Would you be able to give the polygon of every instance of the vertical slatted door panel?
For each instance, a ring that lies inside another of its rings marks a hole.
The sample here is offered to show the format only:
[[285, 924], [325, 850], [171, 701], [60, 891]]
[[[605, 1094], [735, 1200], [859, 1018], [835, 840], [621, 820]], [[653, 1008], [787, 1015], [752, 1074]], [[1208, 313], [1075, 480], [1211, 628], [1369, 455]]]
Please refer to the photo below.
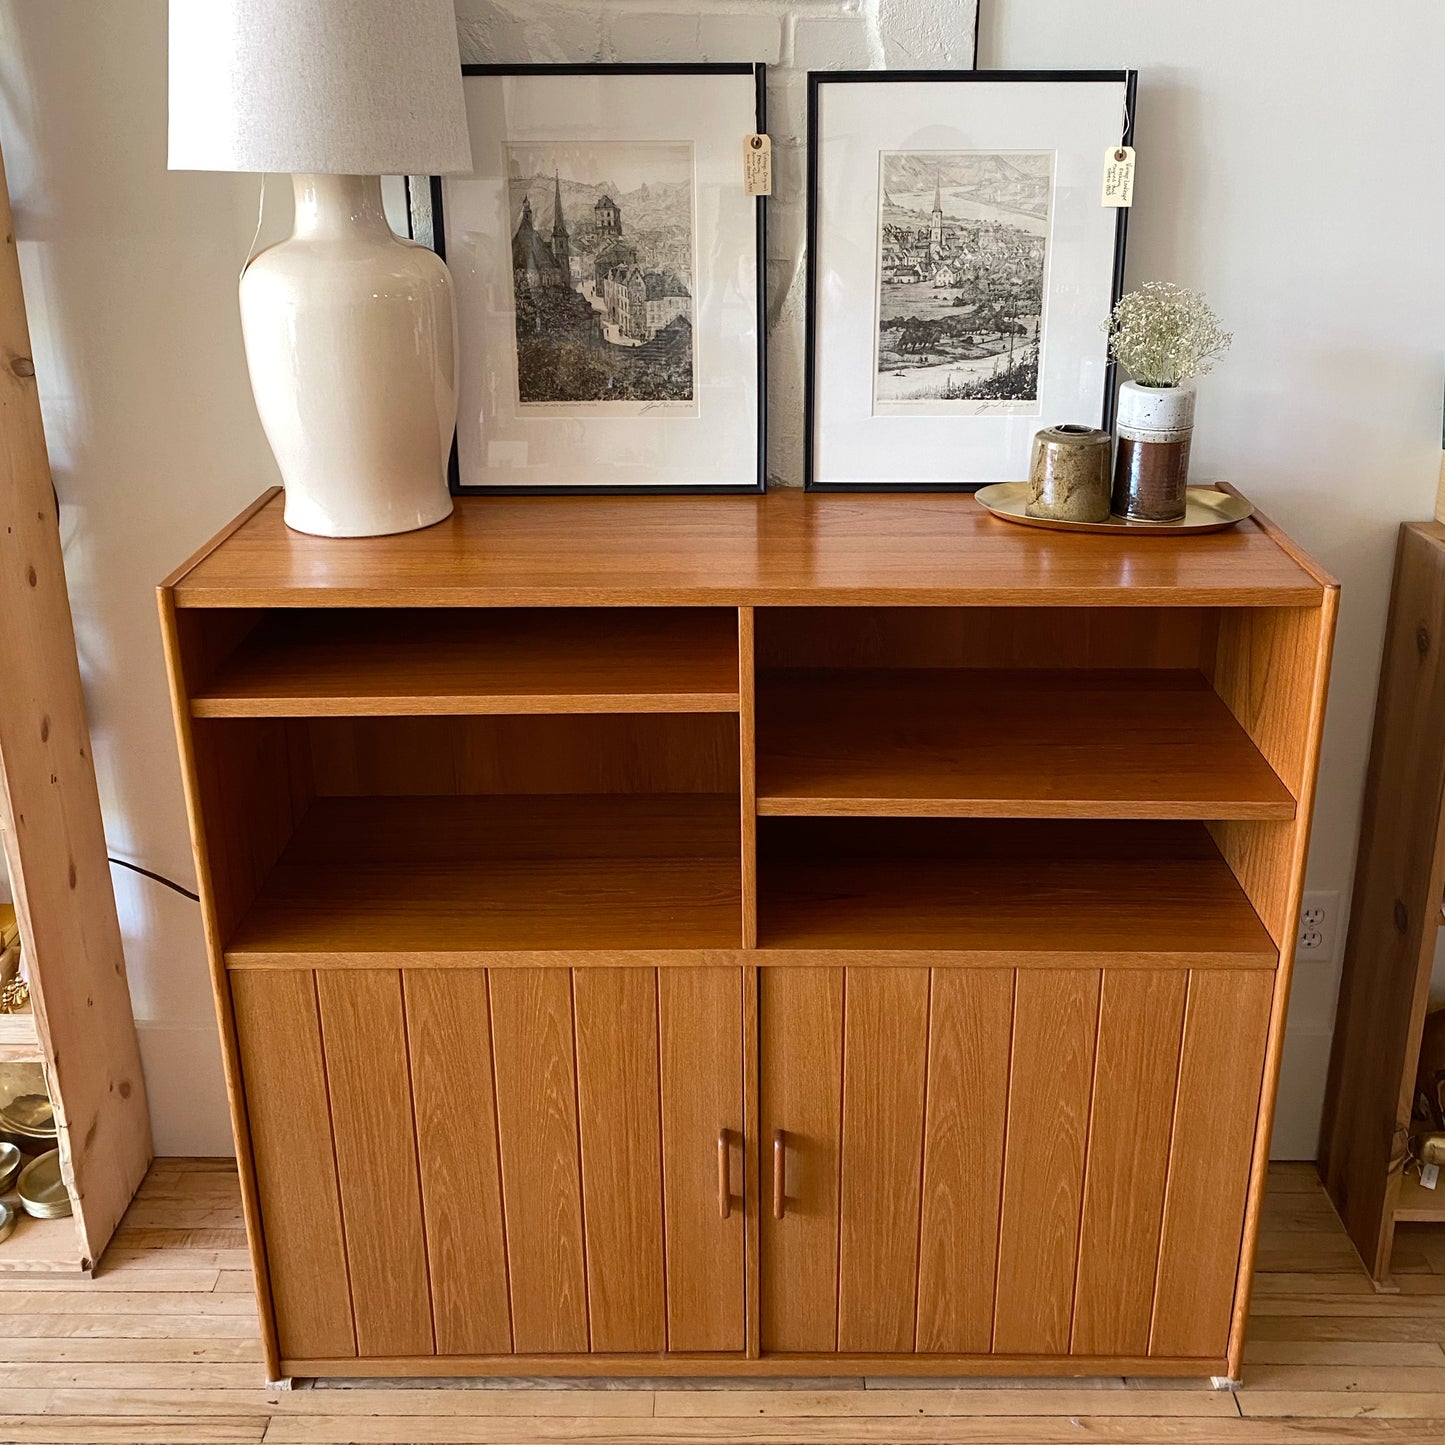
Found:
[[1101, 976], [1089, 969], [1063, 970], [1023, 969], [1017, 973], [993, 1351], [1005, 1354], [1066, 1354], [1069, 1347]]
[[1190, 976], [1155, 1298], [1150, 1353], [1161, 1356], [1218, 1358], [1226, 1352], [1239, 1262], [1245, 1203], [1275, 976], [1272, 971], [1237, 973], [1194, 970]]
[[433, 1354], [434, 1340], [401, 980], [396, 970], [329, 969], [316, 974], [319, 1003], [359, 1356], [408, 1356]]
[[841, 968], [767, 967], [759, 970], [761, 1128], [765, 1171], [774, 1170], [774, 1134], [783, 1131], [782, 1218], [774, 1218], [773, 1177], [761, 1181], [761, 1342], [763, 1350], [830, 1353], [837, 1348], [838, 1178], [842, 1097], [844, 973]]
[[582, 1353], [589, 1345], [570, 971], [564, 968], [491, 969], [489, 979], [498, 1125], [515, 1350], [524, 1353]]
[[1182, 970], [1155, 971], [1107, 970], [1103, 977], [1072, 1339], [1073, 1355], [1143, 1355], [1148, 1352], [1154, 1285], [1173, 1120], [1187, 977]]
[[484, 970], [410, 970], [403, 973], [409, 1049], [437, 1353], [442, 1354], [508, 1353], [512, 1347], [490, 1037], [487, 979]]
[[657, 970], [595, 967], [573, 970], [578, 1102], [591, 1343], [593, 1351], [652, 1352], [666, 1349], [657, 993]]
[[1014, 976], [1011, 970], [933, 969], [929, 1024], [927, 1106], [923, 1151], [923, 1187], [919, 1253], [917, 1349], [923, 1352], [983, 1354], [991, 1349], [1008, 1095]]
[[[673, 1351], [742, 1351], [745, 1347], [744, 1215], [743, 1135], [742, 969], [689, 967], [660, 969], [658, 983], [661, 1042], [661, 1096], [668, 1346]], [[730, 1192], [728, 1218], [721, 1217], [718, 1148], [720, 1131], [726, 1131]]]
[[286, 1358], [342, 1358], [356, 1355], [343, 1224], [335, 1170], [335, 1158], [314, 977], [310, 971], [237, 972], [229, 978], [280, 1350]]
[[864, 967], [847, 970], [844, 1021], [842, 1156], [840, 1185], [838, 1349], [844, 1353], [914, 1350], [929, 1006], [929, 970]]

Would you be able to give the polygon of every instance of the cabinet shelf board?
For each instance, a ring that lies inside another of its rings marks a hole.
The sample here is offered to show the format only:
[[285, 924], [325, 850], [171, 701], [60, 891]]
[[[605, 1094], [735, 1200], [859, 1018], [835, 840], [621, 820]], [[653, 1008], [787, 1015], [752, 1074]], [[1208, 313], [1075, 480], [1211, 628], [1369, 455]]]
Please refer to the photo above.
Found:
[[1420, 1182], [1418, 1175], [1408, 1173], [1402, 1176], [1398, 1200], [1394, 1212], [1395, 1222], [1445, 1222], [1445, 1189], [1427, 1190]]
[[326, 955], [398, 955], [501, 952], [632, 951], [739, 948], [741, 940], [739, 801], [735, 794], [323, 798], [314, 802], [226, 948], [227, 962], [237, 966], [285, 955], [304, 968]]
[[978, 958], [992, 953], [1009, 965], [1038, 956], [1108, 956], [1114, 962], [1274, 968], [1279, 955], [1269, 935], [1203, 825], [1185, 822], [1068, 822], [871, 819], [835, 820], [770, 820], [760, 830], [759, 945], [762, 950], [935, 951]]
[[393, 612], [283, 610], [268, 616], [191, 702], [196, 717], [655, 712], [736, 712], [740, 704], [736, 614], [720, 609], [638, 611], [625, 609], [504, 610], [492, 613], [405, 610]]
[[1129, 670], [788, 669], [763, 673], [758, 702], [758, 813], [765, 815], [1192, 819], [1293, 819], [1296, 801], [1221, 699], [1197, 670]]

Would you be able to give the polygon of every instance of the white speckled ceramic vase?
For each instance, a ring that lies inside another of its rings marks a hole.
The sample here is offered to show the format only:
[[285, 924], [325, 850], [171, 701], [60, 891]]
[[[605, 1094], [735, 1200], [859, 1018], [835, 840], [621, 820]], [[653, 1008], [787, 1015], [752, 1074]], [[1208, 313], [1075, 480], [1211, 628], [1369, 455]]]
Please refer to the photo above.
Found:
[[1185, 509], [1190, 449], [1194, 424], [1196, 392], [1189, 381], [1174, 387], [1152, 387], [1129, 380], [1120, 388], [1116, 421], [1118, 443], [1115, 458], [1113, 508], [1115, 514], [1137, 521], [1168, 522], [1183, 520]]
[[393, 235], [384, 215], [378, 177], [300, 174], [294, 178], [297, 217], [291, 238], [256, 255], [240, 279], [240, 307], [247, 360], [259, 415], [285, 482], [285, 523], [297, 531], [333, 537], [375, 536], [408, 531], [438, 522], [453, 510], [446, 474], [457, 409], [457, 322], [450, 274], [434, 251]]

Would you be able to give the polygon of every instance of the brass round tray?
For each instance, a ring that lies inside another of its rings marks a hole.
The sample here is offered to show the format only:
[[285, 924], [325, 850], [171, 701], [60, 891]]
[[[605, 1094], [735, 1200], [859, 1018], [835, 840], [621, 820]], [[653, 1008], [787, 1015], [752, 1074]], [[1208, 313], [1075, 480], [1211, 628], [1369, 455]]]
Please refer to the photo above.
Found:
[[1250, 516], [1254, 510], [1251, 503], [1235, 494], [1202, 487], [1187, 487], [1185, 518], [1176, 522], [1133, 521], [1115, 515], [1105, 522], [1091, 523], [1058, 520], [1026, 515], [1029, 485], [1026, 481], [987, 485], [974, 492], [975, 499], [991, 514], [1012, 522], [1050, 530], [1107, 534], [1128, 534], [1132, 536], [1199, 534], [1223, 530]]
[[33, 1159], [22, 1171], [16, 1187], [23, 1209], [32, 1216], [42, 1218], [62, 1217], [71, 1214], [71, 1200], [62, 1176], [58, 1150], [52, 1150]]

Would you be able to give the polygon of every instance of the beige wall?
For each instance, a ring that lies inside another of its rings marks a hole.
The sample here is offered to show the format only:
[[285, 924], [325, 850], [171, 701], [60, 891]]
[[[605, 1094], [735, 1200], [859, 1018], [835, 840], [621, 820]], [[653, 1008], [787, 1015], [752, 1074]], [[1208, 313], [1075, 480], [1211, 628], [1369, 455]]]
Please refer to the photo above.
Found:
[[[1348, 893], [1394, 525], [1431, 509], [1439, 443], [1445, 304], [1442, 276], [1445, 10], [1425, 0], [1362, 8], [1351, 0], [985, 0], [978, 62], [992, 67], [1140, 67], [1139, 173], [1130, 243], [1130, 280], [1175, 279], [1203, 288], [1237, 334], [1233, 355], [1202, 388], [1197, 474], [1235, 480], [1342, 578], [1345, 590], [1310, 885]], [[5, 145], [111, 849], [188, 882], [192, 873], [154, 611], [153, 583], [276, 477], [248, 392], [235, 305], [235, 281], [256, 225], [256, 178], [166, 172], [164, 0], [0, 0], [0, 138]], [[160, 1151], [219, 1152], [230, 1148], [197, 914], [188, 901], [118, 872], [117, 885]], [[462, 0], [470, 47], [513, 59], [591, 56], [606, 32], [612, 58], [630, 58], [627, 36], [671, 36], [686, 51], [704, 31], [685, 16], [757, 17], [760, 0], [511, 5]], [[1338, 969], [1316, 964], [1298, 979], [1276, 1152], [1298, 1156], [1312, 1151]], [[852, 11], [907, 30], [907, 0], [862, 0]], [[780, 207], [797, 206], [798, 166], [782, 172]], [[285, 188], [272, 182], [270, 232], [285, 217]]]

